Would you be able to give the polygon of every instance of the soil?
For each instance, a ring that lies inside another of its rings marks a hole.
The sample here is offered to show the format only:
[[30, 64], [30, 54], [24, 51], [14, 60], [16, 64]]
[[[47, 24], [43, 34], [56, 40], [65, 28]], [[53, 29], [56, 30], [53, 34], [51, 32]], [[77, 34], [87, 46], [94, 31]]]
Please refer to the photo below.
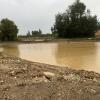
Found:
[[27, 61], [16, 57], [12, 57], [2, 54], [0, 54], [0, 100], [100, 100], [100, 74], [94, 72], [90, 72], [81, 70], [75, 70], [67, 68], [64, 68], [56, 66], [44, 64], [33, 62]]

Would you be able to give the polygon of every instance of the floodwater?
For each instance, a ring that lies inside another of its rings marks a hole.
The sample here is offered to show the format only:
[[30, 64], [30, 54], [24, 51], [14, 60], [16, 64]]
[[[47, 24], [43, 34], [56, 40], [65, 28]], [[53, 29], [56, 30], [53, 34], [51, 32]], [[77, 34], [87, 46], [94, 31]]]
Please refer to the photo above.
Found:
[[84, 70], [86, 70], [98, 72], [100, 73], [100, 43], [98, 42], [56, 42], [54, 43], [40, 43], [26, 44], [10, 43], [0, 44], [0, 52], [3, 52], [7, 54], [12, 56], [16, 56], [24, 59], [36, 62], [44, 63], [54, 65], [59, 65], [63, 67], [68, 67], [79, 70], [79, 69]]

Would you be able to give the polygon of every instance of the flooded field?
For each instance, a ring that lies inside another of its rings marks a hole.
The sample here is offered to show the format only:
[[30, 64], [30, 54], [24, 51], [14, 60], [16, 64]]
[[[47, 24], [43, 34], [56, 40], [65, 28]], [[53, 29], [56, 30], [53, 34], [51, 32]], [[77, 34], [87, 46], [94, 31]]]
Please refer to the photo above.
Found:
[[8, 43], [0, 44], [0, 52], [3, 52], [7, 54], [12, 56], [16, 56], [24, 59], [36, 62], [44, 63], [54, 65], [59, 65], [63, 67], [68, 67], [73, 68], [78, 70], [79, 69], [84, 70], [82, 69], [86, 70], [98, 72], [100, 73], [100, 43], [98, 42], [57, 42], [53, 43], [38, 43], [26, 44], [12, 43]]

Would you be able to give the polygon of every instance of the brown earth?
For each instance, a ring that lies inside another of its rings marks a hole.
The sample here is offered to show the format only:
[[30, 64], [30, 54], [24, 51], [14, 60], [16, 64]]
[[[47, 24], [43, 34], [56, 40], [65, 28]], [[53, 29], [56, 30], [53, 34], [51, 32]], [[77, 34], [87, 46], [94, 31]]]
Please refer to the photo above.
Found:
[[63, 68], [56, 66], [48, 65], [39, 63], [31, 62], [18, 58], [14, 57], [10, 57], [3, 54], [0, 54], [0, 100], [100, 100], [100, 74], [92, 72], [84, 71], [78, 71], [67, 68]]

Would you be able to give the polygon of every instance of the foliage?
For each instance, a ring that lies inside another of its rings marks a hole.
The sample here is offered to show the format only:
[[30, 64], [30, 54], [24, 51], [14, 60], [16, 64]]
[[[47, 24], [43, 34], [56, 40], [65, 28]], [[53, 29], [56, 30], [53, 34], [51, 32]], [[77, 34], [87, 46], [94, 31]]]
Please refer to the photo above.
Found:
[[7, 19], [2, 19], [0, 23], [0, 39], [3, 41], [8, 41], [15, 40], [17, 37], [18, 29], [14, 22], [6, 18]]
[[100, 23], [99, 21], [97, 25], [98, 29], [99, 31], [100, 29]]
[[32, 36], [39, 36], [43, 33], [42, 32], [39, 28], [38, 32], [37, 30], [32, 31]]
[[58, 37], [72, 38], [75, 37], [73, 38], [82, 37], [91, 37], [95, 36], [95, 32], [97, 31], [98, 25], [97, 25], [98, 23], [97, 16], [95, 16], [91, 15], [90, 10], [86, 9], [86, 7], [84, 3], [80, 2], [80, 0], [78, 0], [70, 6], [69, 7], [65, 12], [61, 14], [62, 13], [57, 14], [56, 17], [55, 23], [53, 27], [52, 26], [51, 30], [53, 34], [58, 34]]
[[27, 36], [30, 37], [31, 35], [30, 31], [28, 31]]

